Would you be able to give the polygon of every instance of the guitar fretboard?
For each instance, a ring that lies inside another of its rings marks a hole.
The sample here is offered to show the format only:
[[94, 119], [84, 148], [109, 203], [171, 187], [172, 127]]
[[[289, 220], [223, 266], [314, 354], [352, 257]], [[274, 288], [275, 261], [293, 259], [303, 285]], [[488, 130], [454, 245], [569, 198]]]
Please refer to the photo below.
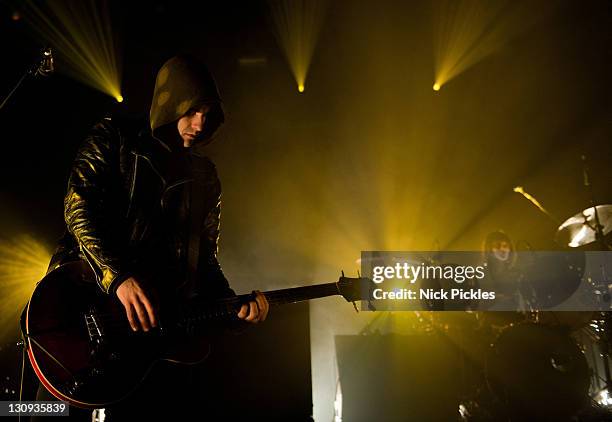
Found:
[[269, 291], [264, 293], [271, 306], [286, 304], [319, 298], [341, 294], [336, 283], [328, 283], [324, 284], [291, 288]]
[[[341, 294], [338, 287], [337, 283], [322, 284], [268, 291], [263, 292], [271, 306], [275, 306], [293, 303]], [[201, 323], [214, 320], [221, 320], [233, 317], [242, 304], [247, 303], [253, 299], [253, 294], [246, 294], [222, 299], [215, 302], [205, 304], [194, 314], [189, 315], [183, 322], [188, 324]]]

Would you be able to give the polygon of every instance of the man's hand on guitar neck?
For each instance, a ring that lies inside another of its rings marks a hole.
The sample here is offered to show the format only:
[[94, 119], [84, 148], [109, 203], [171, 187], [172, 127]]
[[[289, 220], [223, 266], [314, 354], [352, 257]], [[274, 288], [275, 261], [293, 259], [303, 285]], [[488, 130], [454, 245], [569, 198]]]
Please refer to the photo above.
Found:
[[130, 325], [133, 330], [138, 331], [141, 327], [145, 332], [148, 331], [153, 327], [157, 327], [156, 311], [150, 298], [140, 282], [133, 277], [129, 277], [119, 285], [116, 291], [117, 296], [125, 308]]
[[[117, 296], [125, 308], [126, 314], [131, 327], [135, 332], [142, 328], [146, 332], [158, 325], [156, 309], [150, 295], [139, 281], [133, 277], [129, 277], [119, 285], [116, 291]], [[251, 323], [263, 322], [267, 317], [269, 310], [269, 304], [264, 294], [259, 291], [254, 291], [255, 295], [255, 300], [243, 305], [237, 315], [241, 319]]]
[[269, 309], [269, 304], [265, 296], [262, 292], [258, 291], [254, 291], [256, 296], [254, 301], [251, 301], [247, 304], [243, 304], [238, 314], [238, 318], [242, 319], [251, 323], [255, 323], [262, 322], [266, 319]]

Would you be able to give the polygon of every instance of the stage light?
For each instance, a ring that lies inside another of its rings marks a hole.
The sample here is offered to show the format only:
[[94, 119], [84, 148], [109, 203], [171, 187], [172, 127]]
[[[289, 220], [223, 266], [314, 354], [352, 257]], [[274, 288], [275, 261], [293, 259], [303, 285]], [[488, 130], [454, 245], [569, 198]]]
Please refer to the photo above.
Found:
[[113, 36], [113, 28], [105, 2], [97, 2], [70, 0], [39, 3], [31, 2], [24, 2], [22, 13], [23, 18], [42, 40], [45, 45], [50, 45], [58, 54], [57, 70], [91, 87], [107, 94], [120, 102], [121, 95], [120, 80], [120, 68], [115, 40]]
[[438, 83], [434, 83], [433, 88], [434, 91], [439, 91], [441, 87]]
[[45, 275], [51, 255], [45, 246], [39, 241], [28, 235], [22, 235], [10, 240], [0, 239], [0, 309], [2, 309], [2, 317], [0, 321], [0, 339], [15, 328], [21, 311], [29, 299], [35, 285]]
[[316, 44], [327, 6], [327, 0], [269, 0], [270, 9], [275, 26], [275, 36], [284, 53], [298, 87], [300, 93], [304, 91], [305, 83]]
[[124, 98], [123, 100], [123, 96], [119, 95], [115, 98], [118, 103], [119, 103], [123, 102]]
[[476, 0], [440, 0], [436, 5], [434, 26], [435, 64], [435, 81], [441, 86], [481, 61], [499, 50], [512, 39], [524, 32], [536, 23], [544, 14], [549, 12], [551, 7], [543, 3], [539, 7], [533, 8], [531, 2], [484, 2]]

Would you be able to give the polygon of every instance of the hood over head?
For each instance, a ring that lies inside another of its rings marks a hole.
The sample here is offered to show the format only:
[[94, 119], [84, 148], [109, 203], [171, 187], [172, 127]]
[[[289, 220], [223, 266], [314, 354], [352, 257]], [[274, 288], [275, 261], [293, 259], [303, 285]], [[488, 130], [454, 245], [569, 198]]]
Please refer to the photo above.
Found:
[[214, 134], [224, 121], [224, 113], [222, 108], [221, 99], [217, 86], [210, 72], [206, 66], [191, 56], [187, 55], [177, 55], [164, 63], [157, 75], [150, 112], [150, 124], [153, 135], [159, 135], [158, 130], [164, 126], [175, 123], [186, 113], [191, 109], [206, 104], [212, 106], [206, 116], [206, 120], [202, 136], [196, 140], [195, 145], [209, 144]]

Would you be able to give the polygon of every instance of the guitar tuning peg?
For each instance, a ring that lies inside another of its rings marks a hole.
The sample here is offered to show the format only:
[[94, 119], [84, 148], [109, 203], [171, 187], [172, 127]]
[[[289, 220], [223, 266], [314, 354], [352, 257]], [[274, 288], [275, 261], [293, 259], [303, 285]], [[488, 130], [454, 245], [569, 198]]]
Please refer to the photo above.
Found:
[[355, 302], [353, 301], [352, 303], [357, 314], [358, 312], [359, 314], [359, 311]]

